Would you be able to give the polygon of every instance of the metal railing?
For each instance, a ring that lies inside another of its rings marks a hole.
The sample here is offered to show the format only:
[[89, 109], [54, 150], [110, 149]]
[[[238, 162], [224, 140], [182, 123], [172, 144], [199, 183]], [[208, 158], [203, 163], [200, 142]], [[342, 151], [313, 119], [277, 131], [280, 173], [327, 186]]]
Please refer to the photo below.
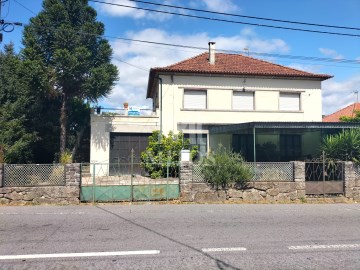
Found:
[[144, 164], [138, 163], [85, 163], [81, 165], [82, 178], [81, 180], [82, 186], [99, 185], [137, 185], [152, 184], [179, 183], [179, 169], [180, 167], [178, 163], [172, 163], [161, 164], [151, 163], [151, 165], [162, 171], [163, 176], [152, 178], [145, 168]]
[[355, 174], [355, 178], [358, 179], [360, 179], [360, 164], [357, 164], [353, 163], [353, 169]]
[[4, 176], [3, 183], [4, 187], [15, 187], [48, 186], [61, 186], [65, 185], [66, 181], [65, 176], [65, 165], [59, 164], [4, 164]]
[[[287, 181], [294, 181], [294, 168], [293, 163], [289, 162], [259, 162], [255, 163], [249, 162], [245, 162], [245, 165], [248, 166], [252, 176], [250, 181], [278, 181], [278, 182], [282, 181], [286, 182]], [[204, 165], [200, 163], [193, 163], [192, 180], [194, 182], [207, 182], [202, 173], [202, 169]]]

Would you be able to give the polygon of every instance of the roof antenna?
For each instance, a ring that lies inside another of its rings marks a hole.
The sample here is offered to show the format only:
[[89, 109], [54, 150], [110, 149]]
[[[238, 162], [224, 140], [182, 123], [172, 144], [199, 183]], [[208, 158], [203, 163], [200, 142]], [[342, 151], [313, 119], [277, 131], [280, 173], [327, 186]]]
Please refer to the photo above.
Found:
[[250, 52], [249, 48], [247, 46], [246, 48], [242, 49], [247, 52], [247, 56], [249, 56]]
[[359, 93], [359, 91], [358, 90], [354, 90], [353, 93], [357, 95], [356, 102], [357, 103], [358, 103]]

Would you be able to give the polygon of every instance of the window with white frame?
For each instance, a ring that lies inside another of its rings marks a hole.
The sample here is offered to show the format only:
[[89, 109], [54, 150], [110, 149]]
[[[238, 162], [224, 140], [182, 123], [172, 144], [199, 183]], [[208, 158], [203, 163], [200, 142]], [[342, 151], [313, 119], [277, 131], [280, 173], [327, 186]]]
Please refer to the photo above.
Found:
[[183, 108], [186, 109], [206, 109], [207, 107], [207, 91], [205, 90], [186, 90], [185, 88], [184, 93]]
[[300, 111], [300, 93], [280, 93], [279, 104], [279, 110], [288, 111]]
[[246, 92], [234, 91], [233, 94], [232, 106], [233, 110], [254, 110], [254, 92]]

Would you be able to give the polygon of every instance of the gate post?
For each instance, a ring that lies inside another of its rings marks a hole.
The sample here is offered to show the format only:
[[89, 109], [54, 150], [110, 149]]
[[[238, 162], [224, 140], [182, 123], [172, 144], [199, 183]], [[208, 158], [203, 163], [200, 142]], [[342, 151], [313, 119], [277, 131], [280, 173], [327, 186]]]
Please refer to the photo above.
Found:
[[353, 198], [353, 192], [355, 185], [355, 181], [356, 177], [355, 173], [354, 166], [353, 162], [347, 161], [345, 161], [344, 164], [344, 195], [345, 197], [350, 199]]
[[298, 199], [303, 198], [306, 196], [305, 187], [305, 162], [297, 161], [293, 161], [294, 179], [294, 180], [296, 184], [297, 195]]
[[3, 181], [4, 175], [3, 177], [4, 173], [4, 164], [0, 163], [0, 188], [3, 187]]

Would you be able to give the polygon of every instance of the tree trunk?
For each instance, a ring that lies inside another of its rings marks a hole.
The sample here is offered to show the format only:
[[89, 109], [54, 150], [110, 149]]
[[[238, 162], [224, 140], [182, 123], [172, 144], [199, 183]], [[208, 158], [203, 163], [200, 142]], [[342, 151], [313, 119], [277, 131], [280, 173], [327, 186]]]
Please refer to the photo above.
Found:
[[61, 111], [60, 118], [60, 155], [61, 155], [65, 152], [66, 148], [66, 144], [67, 130], [66, 131], [67, 125], [67, 98], [66, 94], [63, 94], [62, 101]]
[[72, 158], [74, 159], [76, 155], [82, 139], [84, 132], [88, 125], [88, 123], [85, 123], [77, 133], [77, 136], [75, 144], [72, 150]]

